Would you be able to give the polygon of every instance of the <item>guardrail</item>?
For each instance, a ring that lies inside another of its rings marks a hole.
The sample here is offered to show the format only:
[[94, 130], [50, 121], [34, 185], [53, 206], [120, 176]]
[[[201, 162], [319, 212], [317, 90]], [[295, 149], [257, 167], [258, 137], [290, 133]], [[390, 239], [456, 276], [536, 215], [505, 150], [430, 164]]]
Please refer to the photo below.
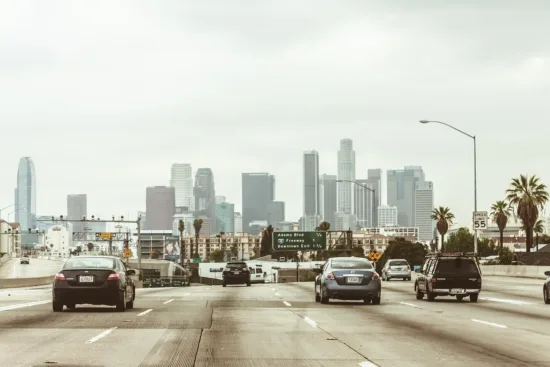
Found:
[[546, 279], [548, 277], [543, 273], [546, 271], [550, 271], [550, 266], [517, 265], [481, 265], [482, 274], [485, 276], [502, 276], [524, 278], [542, 279]]
[[54, 277], [53, 275], [44, 277], [26, 278], [18, 278], [4, 279], [0, 279], [0, 288], [13, 288], [30, 287], [34, 286], [47, 285], [53, 283]]

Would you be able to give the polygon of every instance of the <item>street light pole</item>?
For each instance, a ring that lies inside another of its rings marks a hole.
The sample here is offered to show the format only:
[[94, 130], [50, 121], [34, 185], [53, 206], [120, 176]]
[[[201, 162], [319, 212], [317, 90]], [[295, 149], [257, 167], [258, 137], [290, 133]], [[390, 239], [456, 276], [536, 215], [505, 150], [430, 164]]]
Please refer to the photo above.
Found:
[[[474, 157], [473, 156], [474, 162], [474, 212], [477, 212], [477, 159], [476, 136], [467, 133], [451, 125], [441, 121], [427, 120], [420, 120], [419, 122], [424, 124], [431, 123], [435, 123], [439, 124], [444, 125], [472, 139], [473, 139]], [[478, 253], [478, 231], [474, 226], [474, 251], [477, 256]]]

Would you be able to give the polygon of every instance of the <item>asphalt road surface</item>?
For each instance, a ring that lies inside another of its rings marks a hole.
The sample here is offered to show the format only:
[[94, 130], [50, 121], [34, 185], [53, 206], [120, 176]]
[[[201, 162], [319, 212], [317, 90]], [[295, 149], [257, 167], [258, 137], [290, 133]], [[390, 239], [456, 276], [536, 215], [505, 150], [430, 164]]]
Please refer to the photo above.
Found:
[[[51, 260], [37, 259], [30, 259], [30, 264], [20, 264], [20, 258], [11, 259], [0, 266], [0, 279], [15, 278], [24, 278], [41, 277], [55, 275], [59, 270], [63, 264], [63, 262]], [[1, 362], [0, 366], [2, 366]]]
[[484, 281], [484, 290], [477, 304], [449, 298], [438, 299], [434, 302], [416, 300], [412, 289], [413, 282], [397, 281], [383, 282], [382, 304], [378, 306], [347, 302], [333, 302], [326, 306], [314, 302], [312, 283], [239, 286], [202, 286], [156, 289], [138, 289], [135, 309], [120, 313], [110, 308], [78, 306], [76, 310], [52, 313], [50, 287], [0, 290], [0, 366], [111, 366], [115, 367], [132, 366], [240, 366], [261, 367], [324, 366], [329, 367], [406, 366], [550, 366], [550, 306], [542, 302], [542, 281], [525, 279], [488, 277]]

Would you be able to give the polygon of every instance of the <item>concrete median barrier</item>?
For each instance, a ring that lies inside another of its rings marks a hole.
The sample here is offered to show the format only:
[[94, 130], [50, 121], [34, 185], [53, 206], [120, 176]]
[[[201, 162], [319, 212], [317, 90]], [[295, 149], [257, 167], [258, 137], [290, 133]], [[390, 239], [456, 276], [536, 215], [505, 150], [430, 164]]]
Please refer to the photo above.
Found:
[[4, 279], [0, 279], [0, 288], [18, 288], [29, 287], [52, 284], [55, 276], [51, 276], [30, 278], [22, 278]]
[[550, 266], [541, 266], [519, 265], [481, 265], [482, 275], [489, 276], [498, 276], [511, 277], [526, 278], [541, 279], [545, 279], [548, 277], [543, 273], [546, 271], [550, 271]]

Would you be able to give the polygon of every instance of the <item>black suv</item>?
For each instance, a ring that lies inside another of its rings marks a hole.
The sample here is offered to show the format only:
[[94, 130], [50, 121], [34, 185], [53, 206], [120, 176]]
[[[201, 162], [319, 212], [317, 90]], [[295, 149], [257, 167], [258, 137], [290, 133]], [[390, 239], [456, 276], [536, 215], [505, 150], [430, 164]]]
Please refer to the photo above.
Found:
[[417, 276], [414, 287], [416, 294], [416, 298], [421, 300], [426, 294], [428, 301], [432, 301], [438, 296], [451, 296], [456, 297], [460, 301], [465, 297], [469, 297], [470, 302], [477, 302], [479, 294], [481, 290], [482, 280], [481, 273], [478, 260], [474, 253], [437, 253], [426, 256], [426, 260], [422, 268], [416, 270]]
[[248, 266], [245, 262], [241, 261], [235, 261], [233, 262], [228, 262], [225, 267], [223, 271], [223, 287], [226, 287], [227, 284], [245, 284], [249, 287], [251, 284], [250, 279], [251, 275]]

